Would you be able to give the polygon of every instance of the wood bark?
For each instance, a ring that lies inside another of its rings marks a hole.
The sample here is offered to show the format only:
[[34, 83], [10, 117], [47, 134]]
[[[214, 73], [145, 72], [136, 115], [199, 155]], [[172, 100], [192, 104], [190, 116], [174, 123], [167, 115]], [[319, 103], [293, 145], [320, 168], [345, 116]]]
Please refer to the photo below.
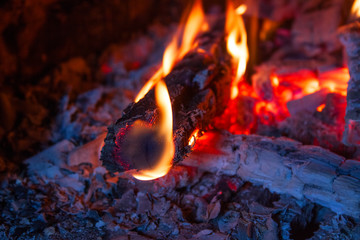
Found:
[[[175, 156], [173, 162], [177, 162], [182, 161], [184, 156], [190, 152], [189, 139], [193, 131], [197, 128], [204, 129], [211, 121], [214, 117], [222, 112], [226, 106], [229, 99], [230, 87], [231, 80], [229, 72], [229, 68], [230, 62], [224, 45], [223, 25], [199, 37], [200, 48], [205, 51], [194, 51], [188, 54], [179, 62], [168, 76], [164, 79], [167, 85], [171, 99], [174, 119], [174, 124], [173, 131], [175, 147]], [[111, 171], [124, 171], [134, 169], [143, 169], [151, 166], [158, 160], [157, 157], [162, 150], [158, 143], [159, 141], [152, 130], [146, 131], [135, 136], [129, 137], [129, 133], [136, 120], [141, 120], [150, 124], [155, 123], [158, 117], [158, 112], [154, 97], [154, 92], [152, 89], [143, 99], [136, 103], [133, 103], [126, 108], [122, 117], [114, 124], [109, 126], [104, 148], [102, 150], [101, 159], [106, 167]], [[137, 138], [131, 140], [128, 138]]]
[[350, 79], [348, 83], [347, 94], [347, 103], [345, 121], [345, 128], [343, 136], [343, 142], [348, 145], [360, 145], [360, 71], [359, 67], [360, 55], [360, 22], [355, 22], [342, 27], [339, 30], [339, 36], [340, 40], [345, 47], [346, 52], [348, 56], [348, 66], [350, 75]]
[[272, 138], [254, 135], [235, 135], [225, 132], [208, 132], [204, 137], [199, 139], [193, 152], [181, 164], [189, 166], [196, 166], [200, 169], [214, 173], [240, 177], [244, 180], [266, 187], [271, 191], [282, 194], [289, 194], [298, 199], [307, 199], [313, 202], [326, 207], [339, 214], [345, 214], [356, 218], [360, 218], [360, 162], [355, 160], [346, 160], [342, 157], [320, 147], [303, 145], [296, 141], [285, 138]]

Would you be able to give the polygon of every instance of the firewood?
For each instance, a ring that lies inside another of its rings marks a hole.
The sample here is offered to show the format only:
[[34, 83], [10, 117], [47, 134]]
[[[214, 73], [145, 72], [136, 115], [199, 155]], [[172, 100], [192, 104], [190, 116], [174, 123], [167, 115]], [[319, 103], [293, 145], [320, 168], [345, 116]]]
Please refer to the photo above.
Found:
[[[230, 62], [224, 44], [224, 39], [223, 26], [222, 26], [198, 37], [199, 47], [185, 56], [164, 79], [168, 88], [172, 105], [174, 120], [174, 126], [173, 130], [175, 149], [174, 163], [181, 161], [185, 155], [189, 153], [191, 148], [188, 144], [189, 139], [192, 133], [196, 128], [203, 129], [210, 123], [213, 118], [224, 110], [229, 99], [231, 78], [229, 72]], [[108, 128], [108, 133], [105, 140], [105, 144], [101, 153], [101, 159], [108, 170], [120, 172], [133, 169], [141, 170], [152, 166], [157, 159], [157, 155], [162, 151], [158, 139], [154, 130], [146, 127], [139, 134], [134, 131], [130, 134], [132, 126], [136, 120], [141, 120], [152, 125], [157, 119], [159, 114], [156, 105], [154, 97], [154, 90], [150, 90], [145, 97], [138, 102], [130, 104], [124, 111], [123, 116]]]
[[296, 141], [282, 137], [278, 138], [272, 138], [254, 135], [235, 135], [225, 132], [209, 132], [197, 141], [195, 149], [181, 164], [189, 166], [197, 166], [204, 171], [231, 176], [237, 176], [256, 185], [261, 185], [276, 193], [289, 194], [298, 199], [307, 199], [318, 204], [329, 208], [336, 213], [349, 215], [356, 218], [360, 218], [360, 162], [353, 160], [346, 160], [342, 157], [320, 147], [303, 145]]
[[343, 142], [348, 145], [358, 145], [360, 142], [360, 103], [359, 99], [360, 89], [360, 71], [358, 66], [360, 58], [360, 22], [355, 22], [342, 27], [339, 30], [339, 36], [340, 40], [345, 47], [346, 52], [348, 56], [348, 66], [350, 75], [350, 79], [348, 83], [347, 96], [347, 103], [345, 121], [345, 128], [343, 136]]

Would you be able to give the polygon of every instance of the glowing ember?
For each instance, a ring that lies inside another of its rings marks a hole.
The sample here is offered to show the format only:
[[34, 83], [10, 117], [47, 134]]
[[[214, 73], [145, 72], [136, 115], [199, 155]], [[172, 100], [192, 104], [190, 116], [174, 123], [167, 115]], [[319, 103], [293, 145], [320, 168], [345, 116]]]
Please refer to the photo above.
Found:
[[[182, 59], [186, 54], [196, 46], [195, 38], [199, 32], [208, 30], [208, 25], [205, 19], [205, 15], [202, 7], [201, 0], [196, 0], [187, 18], [183, 18], [183, 20], [180, 24], [180, 26], [172, 40], [164, 52], [162, 66], [153, 76], [143, 87], [135, 98], [135, 102], [137, 102], [145, 96], [149, 90], [153, 88], [158, 81], [164, 77], [170, 72], [177, 61]], [[181, 39], [181, 47], [178, 46]]]
[[[303, 70], [290, 74], [277, 75], [273, 73], [269, 76], [271, 85], [265, 90], [270, 92], [273, 97], [267, 101], [255, 91], [252, 86], [243, 81], [238, 85], [239, 95], [236, 100], [231, 101], [224, 113], [219, 117], [215, 118], [215, 127], [225, 129], [234, 134], [245, 134], [256, 133], [259, 124], [273, 126], [290, 116], [287, 106], [289, 101], [298, 99], [326, 88], [330, 92], [346, 96], [347, 81], [351, 78], [347, 68], [339, 68], [332, 70], [316, 74], [315, 72], [307, 70]], [[320, 105], [317, 109], [320, 113], [326, 105]]]
[[276, 75], [272, 75], [274, 76], [271, 76], [272, 85], [275, 87], [278, 87], [279, 85], [279, 79]]
[[321, 105], [317, 107], [317, 111], [319, 112], [323, 112], [322, 111], [325, 107], [326, 105], [325, 104], [321, 104]]
[[344, 96], [346, 96], [347, 92], [347, 82], [349, 81], [350, 77], [350, 76], [348, 68], [340, 68], [322, 73], [319, 74], [319, 82], [321, 87], [324, 88], [328, 88], [331, 92], [335, 92], [340, 94]]
[[163, 176], [167, 174], [170, 169], [172, 165], [172, 160], [174, 156], [175, 151], [175, 147], [173, 141], [173, 134], [172, 136], [173, 128], [173, 123], [172, 110], [170, 98], [166, 85], [163, 81], [159, 81], [156, 85], [155, 90], [155, 95], [157, 106], [158, 104], [160, 118], [158, 124], [158, 133], [162, 140], [161, 142], [164, 144], [163, 151], [160, 158], [154, 167], [150, 169], [141, 170], [137, 172], [132, 174], [136, 178], [140, 180], [152, 180]]
[[237, 69], [235, 78], [233, 80], [231, 87], [231, 99], [235, 99], [239, 94], [238, 85], [245, 72], [247, 63], [249, 56], [247, 45], [247, 36], [246, 31], [243, 20], [241, 16], [237, 15], [237, 13], [241, 14], [245, 12], [246, 6], [244, 5], [240, 6], [236, 12], [230, 0], [228, 2], [226, 14], [226, 19], [225, 30], [228, 35], [227, 38], [227, 48], [229, 52], [234, 59], [237, 63]]
[[[290, 116], [287, 103], [321, 91], [341, 94], [340, 98], [346, 97], [347, 82], [350, 77], [347, 68], [340, 68], [325, 72], [319, 72], [308, 70], [302, 70], [289, 74], [277, 74], [271, 71], [264, 81], [264, 89], [255, 89], [243, 80], [249, 56], [247, 44], [247, 36], [242, 15], [246, 10], [246, 6], [242, 5], [235, 9], [230, 1], [228, 1], [225, 26], [227, 52], [232, 56], [236, 69], [236, 73], [231, 84], [230, 96], [231, 100], [222, 115], [214, 119], [214, 124], [216, 128], [226, 129], [235, 134], [245, 134], [256, 133], [259, 126], [269, 126], [273, 127]], [[156, 129], [161, 137], [164, 149], [159, 160], [154, 167], [133, 173], [134, 177], [141, 180], [151, 180], [165, 175], [171, 167], [175, 151], [172, 134], [173, 126], [171, 103], [163, 78], [170, 73], [177, 61], [181, 60], [188, 52], [196, 48], [197, 44], [196, 39], [197, 34], [208, 29], [208, 24], [206, 23], [200, 0], [196, 0], [194, 4], [186, 18], [183, 19], [178, 30], [164, 51], [162, 66], [144, 86], [136, 98], [135, 103], [145, 96], [147, 92], [155, 86], [156, 101], [160, 112], [160, 118]], [[187, 145], [193, 147], [199, 134], [199, 128], [190, 135]], [[316, 108], [317, 104], [312, 111], [324, 112], [325, 104], [321, 104]]]

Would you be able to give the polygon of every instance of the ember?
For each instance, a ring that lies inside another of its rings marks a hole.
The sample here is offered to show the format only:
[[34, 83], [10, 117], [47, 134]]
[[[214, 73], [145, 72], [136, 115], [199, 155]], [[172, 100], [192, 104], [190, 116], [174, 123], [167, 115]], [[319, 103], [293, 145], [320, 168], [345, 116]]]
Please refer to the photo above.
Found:
[[62, 0], [35, 4], [8, 1], [0, 6], [0, 14], [5, 18], [0, 24], [0, 55], [10, 63], [0, 65], [0, 108], [4, 114], [0, 118], [1, 145], [5, 148], [0, 153], [1, 188], [0, 193], [0, 239], [316, 239], [360, 239], [360, 99], [359, 61], [360, 45], [359, 1], [349, 2], [343, 0], [289, 1], [164, 1], [111, 0], [101, 3], [97, 1], [66, 3]]

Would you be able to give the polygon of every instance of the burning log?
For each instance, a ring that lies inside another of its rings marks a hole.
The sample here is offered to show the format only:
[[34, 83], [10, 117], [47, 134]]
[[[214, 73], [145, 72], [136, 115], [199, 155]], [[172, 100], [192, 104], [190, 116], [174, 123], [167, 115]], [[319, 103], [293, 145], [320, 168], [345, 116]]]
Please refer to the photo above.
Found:
[[[175, 154], [173, 162], [178, 162], [182, 160], [184, 156], [190, 152], [191, 148], [188, 143], [192, 133], [196, 128], [202, 129], [206, 127], [214, 117], [223, 111], [230, 97], [230, 86], [231, 80], [229, 76], [229, 62], [223, 42], [224, 37], [223, 32], [223, 26], [219, 26], [220, 31], [215, 30], [199, 37], [198, 42], [201, 44], [199, 50], [191, 52], [184, 57], [164, 79], [168, 88], [172, 105], [174, 118], [174, 125], [173, 129], [175, 148]], [[101, 159], [108, 170], [113, 171], [124, 171], [134, 169], [141, 170], [152, 166], [162, 150], [161, 142], [154, 131], [144, 125], [141, 131], [136, 131], [135, 122], [139, 120], [151, 125], [158, 120], [159, 114], [154, 97], [154, 90], [150, 90], [145, 97], [136, 103], [133, 103], [124, 110], [123, 116], [108, 128], [108, 133], [101, 154]]]
[[360, 142], [360, 103], [359, 99], [360, 89], [360, 73], [359, 69], [358, 64], [360, 60], [360, 22], [354, 22], [343, 27], [339, 29], [339, 34], [340, 40], [345, 47], [348, 58], [348, 66], [351, 78], [348, 83], [347, 94], [347, 103], [345, 121], [345, 128], [343, 136], [343, 142], [348, 145], [358, 145]]
[[360, 214], [360, 171], [360, 161], [346, 160], [342, 157], [320, 147], [303, 145], [296, 141], [285, 138], [272, 138], [253, 135], [234, 135], [227, 133], [209, 132], [199, 139], [194, 150], [181, 164], [189, 166], [197, 166], [202, 170], [214, 173], [240, 177], [244, 180], [263, 186], [274, 192], [291, 195], [298, 199], [308, 199], [315, 203], [329, 208], [339, 214], [344, 214], [359, 218]]

